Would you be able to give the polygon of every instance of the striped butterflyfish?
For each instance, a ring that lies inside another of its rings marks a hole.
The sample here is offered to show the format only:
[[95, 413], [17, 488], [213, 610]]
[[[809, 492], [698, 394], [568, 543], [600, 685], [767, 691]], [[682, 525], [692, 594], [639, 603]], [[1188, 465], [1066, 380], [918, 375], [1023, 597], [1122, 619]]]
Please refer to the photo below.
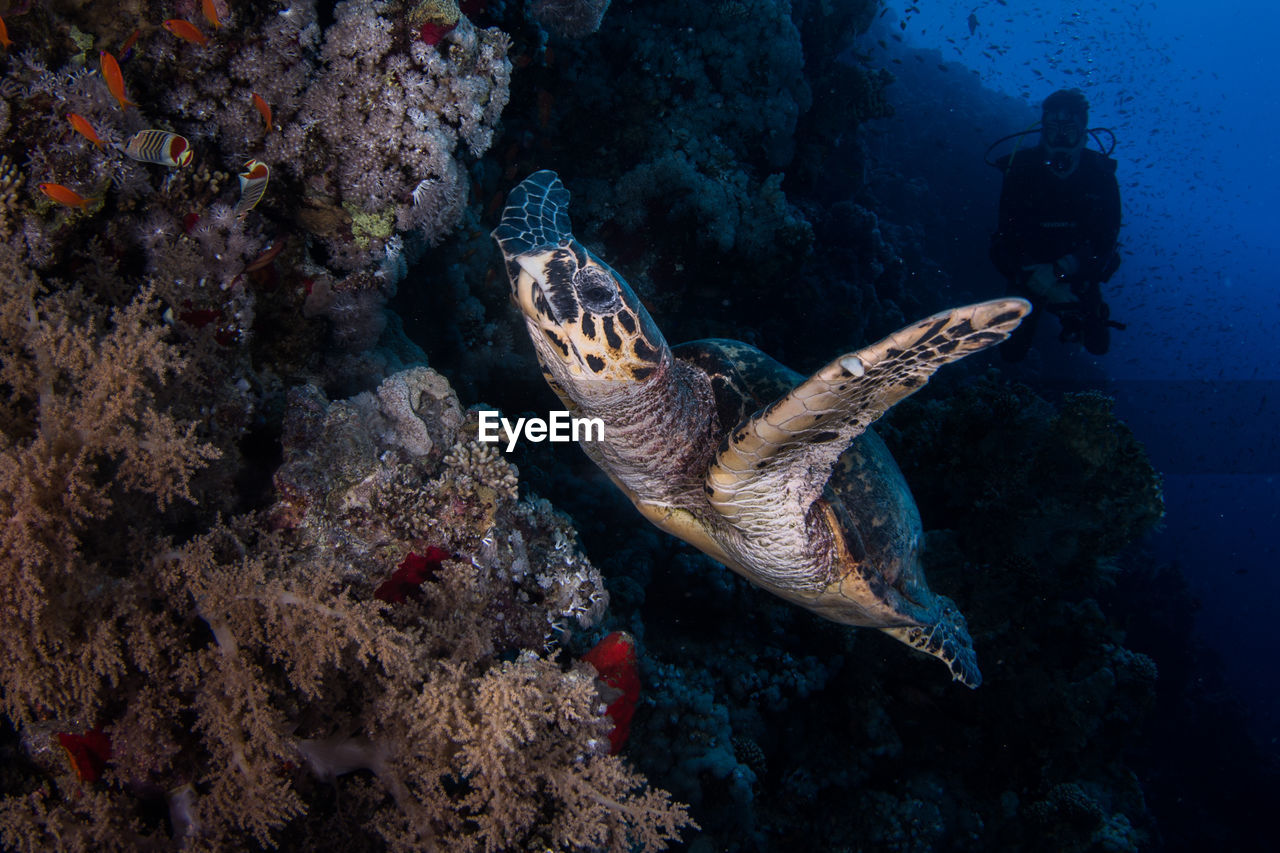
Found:
[[264, 163], [254, 158], [244, 163], [246, 171], [239, 174], [241, 193], [240, 198], [234, 209], [237, 216], [243, 217], [260, 202], [265, 192], [269, 177], [269, 167]]
[[192, 160], [193, 152], [188, 142], [182, 135], [158, 129], [149, 129], [138, 132], [130, 138], [122, 149], [126, 155], [135, 160], [177, 168], [185, 166]]

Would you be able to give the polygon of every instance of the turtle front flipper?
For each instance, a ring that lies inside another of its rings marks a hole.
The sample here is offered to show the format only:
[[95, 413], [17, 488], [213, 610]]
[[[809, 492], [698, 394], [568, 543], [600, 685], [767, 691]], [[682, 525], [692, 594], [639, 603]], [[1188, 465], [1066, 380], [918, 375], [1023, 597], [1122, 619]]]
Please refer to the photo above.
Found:
[[706, 484], [710, 505], [737, 526], [750, 522], [751, 513], [774, 513], [761, 504], [786, 493], [803, 514], [821, 494], [836, 461], [853, 440], [896, 403], [918, 390], [939, 367], [1005, 340], [1032, 307], [1025, 299], [1006, 298], [965, 306], [931, 316], [857, 352], [838, 357], [728, 434], [707, 474]]
[[895, 403], [916, 391], [940, 366], [1004, 340], [1031, 308], [1023, 299], [1004, 299], [953, 309], [910, 326], [856, 353], [841, 356], [731, 430], [717, 452], [704, 483], [709, 505], [731, 526], [732, 534], [724, 537], [724, 548], [755, 582], [825, 617], [846, 624], [880, 628], [894, 637], [945, 662], [956, 679], [973, 688], [981, 681], [965, 621], [951, 601], [929, 591], [919, 559], [922, 533], [918, 511], [906, 483], [884, 443], [867, 428]]

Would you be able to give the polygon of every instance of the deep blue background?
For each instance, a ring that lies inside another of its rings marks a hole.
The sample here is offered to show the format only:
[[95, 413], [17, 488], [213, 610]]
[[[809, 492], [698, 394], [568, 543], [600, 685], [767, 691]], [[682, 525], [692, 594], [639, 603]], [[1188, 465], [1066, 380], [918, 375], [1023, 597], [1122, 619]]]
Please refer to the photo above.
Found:
[[1261, 2], [1165, 0], [1137, 5], [1094, 0], [1072, 3], [888, 1], [889, 10], [856, 48], [884, 63], [899, 76], [889, 92], [898, 114], [871, 135], [879, 158], [901, 170], [881, 182], [885, 205], [924, 220], [932, 255], [962, 290], [989, 296], [1004, 288], [985, 258], [985, 234], [993, 227], [1000, 176], [980, 161], [986, 144], [1035, 122], [1040, 101], [1055, 88], [1081, 87], [1091, 102], [1091, 126], [1113, 129], [1124, 208], [1123, 265], [1105, 291], [1114, 316], [1130, 326], [1114, 335], [1112, 353], [1099, 359], [1056, 345], [1054, 323], [1042, 324], [1041, 343], [1024, 368], [1025, 378], [1047, 387], [1105, 387], [1165, 477], [1166, 524], [1148, 545], [1152, 559], [1177, 562], [1200, 602], [1197, 630], [1223, 658], [1229, 684], [1246, 701], [1258, 735], [1274, 744], [1280, 721], [1280, 679], [1275, 678], [1275, 625], [1280, 619], [1280, 575], [1277, 571], [1280, 452], [1276, 426], [1280, 418], [1280, 295], [1275, 270], [1280, 258], [1280, 153], [1280, 51], [1273, 40], [1280, 29], [1280, 6]]

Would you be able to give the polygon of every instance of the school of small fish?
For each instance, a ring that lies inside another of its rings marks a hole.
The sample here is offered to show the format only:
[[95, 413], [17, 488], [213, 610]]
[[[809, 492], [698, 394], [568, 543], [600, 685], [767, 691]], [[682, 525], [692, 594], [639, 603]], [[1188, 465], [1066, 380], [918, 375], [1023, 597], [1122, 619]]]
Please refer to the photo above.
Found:
[[[109, 146], [135, 161], [178, 169], [188, 166], [193, 160], [194, 152], [188, 140], [180, 134], [162, 129], [145, 129], [134, 134], [123, 144]], [[234, 209], [238, 217], [243, 218], [259, 203], [265, 194], [270, 170], [268, 165], [252, 158], [245, 165], [245, 171], [239, 175], [241, 194]], [[122, 111], [139, 106], [129, 99], [120, 60], [109, 51], [99, 51], [99, 72], [109, 92]], [[36, 186], [48, 198], [59, 205], [86, 211], [103, 201], [105, 194], [85, 195], [60, 183], [44, 182]], [[204, 47], [210, 40], [199, 27], [187, 20], [176, 18], [163, 21], [161, 27], [185, 43]], [[66, 118], [73, 130], [100, 150], [107, 150], [108, 146], [88, 119], [80, 114], [68, 111]], [[262, 118], [268, 133], [275, 129], [271, 107], [261, 95], [253, 91], [250, 103]], [[213, 0], [201, 0], [201, 9], [206, 22], [216, 31], [223, 25]], [[135, 29], [120, 48], [120, 57], [127, 60], [142, 30]], [[0, 47], [7, 51], [13, 44], [4, 19], [0, 16]]]

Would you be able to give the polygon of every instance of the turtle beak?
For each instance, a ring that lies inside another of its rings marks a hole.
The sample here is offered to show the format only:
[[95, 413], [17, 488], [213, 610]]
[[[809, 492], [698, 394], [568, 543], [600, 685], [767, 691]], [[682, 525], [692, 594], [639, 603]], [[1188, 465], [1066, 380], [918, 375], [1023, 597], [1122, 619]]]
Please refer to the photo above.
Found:
[[534, 305], [534, 293], [543, 290], [538, 278], [541, 273], [541, 265], [533, 263], [527, 258], [521, 257], [516, 260], [519, 270], [512, 280], [512, 297], [514, 302], [527, 317], [536, 318], [538, 313]]
[[572, 247], [556, 246], [543, 251], [521, 255], [515, 259], [518, 271], [513, 284], [516, 302], [527, 317], [538, 322], [544, 328], [565, 329], [579, 322], [584, 312], [575, 285], [576, 277], [586, 258], [579, 258]]
[[525, 316], [539, 325], [542, 329], [556, 329], [562, 325], [562, 319], [555, 314], [554, 301], [550, 298], [545, 255], [525, 256], [515, 259], [520, 272], [513, 278], [513, 300]]

